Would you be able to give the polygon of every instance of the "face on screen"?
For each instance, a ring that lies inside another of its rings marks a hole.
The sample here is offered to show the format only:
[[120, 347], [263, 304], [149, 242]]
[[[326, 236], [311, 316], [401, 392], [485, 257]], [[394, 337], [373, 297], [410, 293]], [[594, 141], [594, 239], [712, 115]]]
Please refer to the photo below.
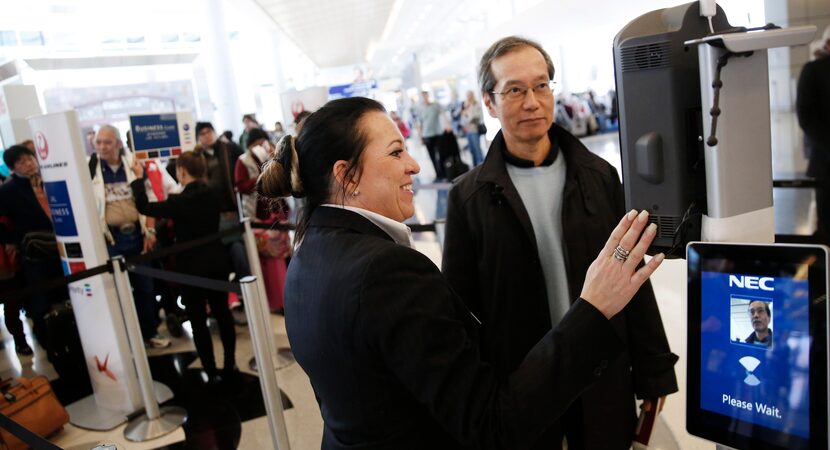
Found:
[[765, 301], [752, 301], [749, 306], [749, 313], [751, 320], [752, 326], [757, 336], [758, 335], [768, 335], [769, 333], [770, 314], [769, 307]]
[[[799, 272], [792, 267], [788, 272], [779, 274], [742, 273], [711, 271], [701, 273], [701, 315], [700, 408], [750, 424], [809, 438], [809, 347], [810, 343], [808, 314], [809, 303], [807, 278], [794, 275]], [[752, 425], [747, 425], [745, 433], [752, 434]]]

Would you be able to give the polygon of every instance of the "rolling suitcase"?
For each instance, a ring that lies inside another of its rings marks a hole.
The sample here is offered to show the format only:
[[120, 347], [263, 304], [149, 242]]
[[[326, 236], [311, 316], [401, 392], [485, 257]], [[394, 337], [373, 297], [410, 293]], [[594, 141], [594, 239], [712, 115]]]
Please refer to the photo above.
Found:
[[75, 389], [80, 389], [84, 386], [91, 386], [77, 325], [71, 303], [65, 302], [53, 306], [52, 310], [45, 316], [45, 328], [47, 344], [47, 357], [62, 381], [68, 383]]

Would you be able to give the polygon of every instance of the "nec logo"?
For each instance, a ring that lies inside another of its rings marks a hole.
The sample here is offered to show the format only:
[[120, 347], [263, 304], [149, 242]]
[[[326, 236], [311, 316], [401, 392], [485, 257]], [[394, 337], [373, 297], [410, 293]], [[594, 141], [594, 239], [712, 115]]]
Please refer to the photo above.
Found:
[[748, 289], [770, 291], [774, 291], [773, 282], [774, 284], [774, 278], [770, 277], [742, 276], [729, 275], [729, 286]]

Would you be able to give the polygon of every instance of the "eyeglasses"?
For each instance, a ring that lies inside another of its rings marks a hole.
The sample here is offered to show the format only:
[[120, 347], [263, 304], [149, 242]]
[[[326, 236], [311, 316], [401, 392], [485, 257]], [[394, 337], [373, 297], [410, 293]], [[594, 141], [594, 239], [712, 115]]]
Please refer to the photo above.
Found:
[[513, 86], [501, 92], [491, 91], [492, 94], [496, 94], [503, 95], [506, 100], [513, 101], [523, 100], [526, 96], [528, 91], [532, 89], [534, 96], [545, 98], [552, 96], [552, 91], [555, 85], [555, 81], [547, 81], [536, 84], [531, 87], [521, 86]]

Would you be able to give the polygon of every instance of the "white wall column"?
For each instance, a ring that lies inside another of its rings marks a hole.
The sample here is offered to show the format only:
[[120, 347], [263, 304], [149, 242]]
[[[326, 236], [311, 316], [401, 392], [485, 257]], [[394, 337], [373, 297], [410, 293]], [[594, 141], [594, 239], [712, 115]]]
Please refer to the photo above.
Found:
[[204, 0], [202, 39], [204, 45], [202, 55], [205, 60], [205, 66], [210, 94], [214, 108], [213, 124], [218, 133], [228, 128], [236, 133], [242, 128], [241, 119], [242, 114], [239, 105], [228, 37], [228, 33], [225, 25], [224, 0]]

